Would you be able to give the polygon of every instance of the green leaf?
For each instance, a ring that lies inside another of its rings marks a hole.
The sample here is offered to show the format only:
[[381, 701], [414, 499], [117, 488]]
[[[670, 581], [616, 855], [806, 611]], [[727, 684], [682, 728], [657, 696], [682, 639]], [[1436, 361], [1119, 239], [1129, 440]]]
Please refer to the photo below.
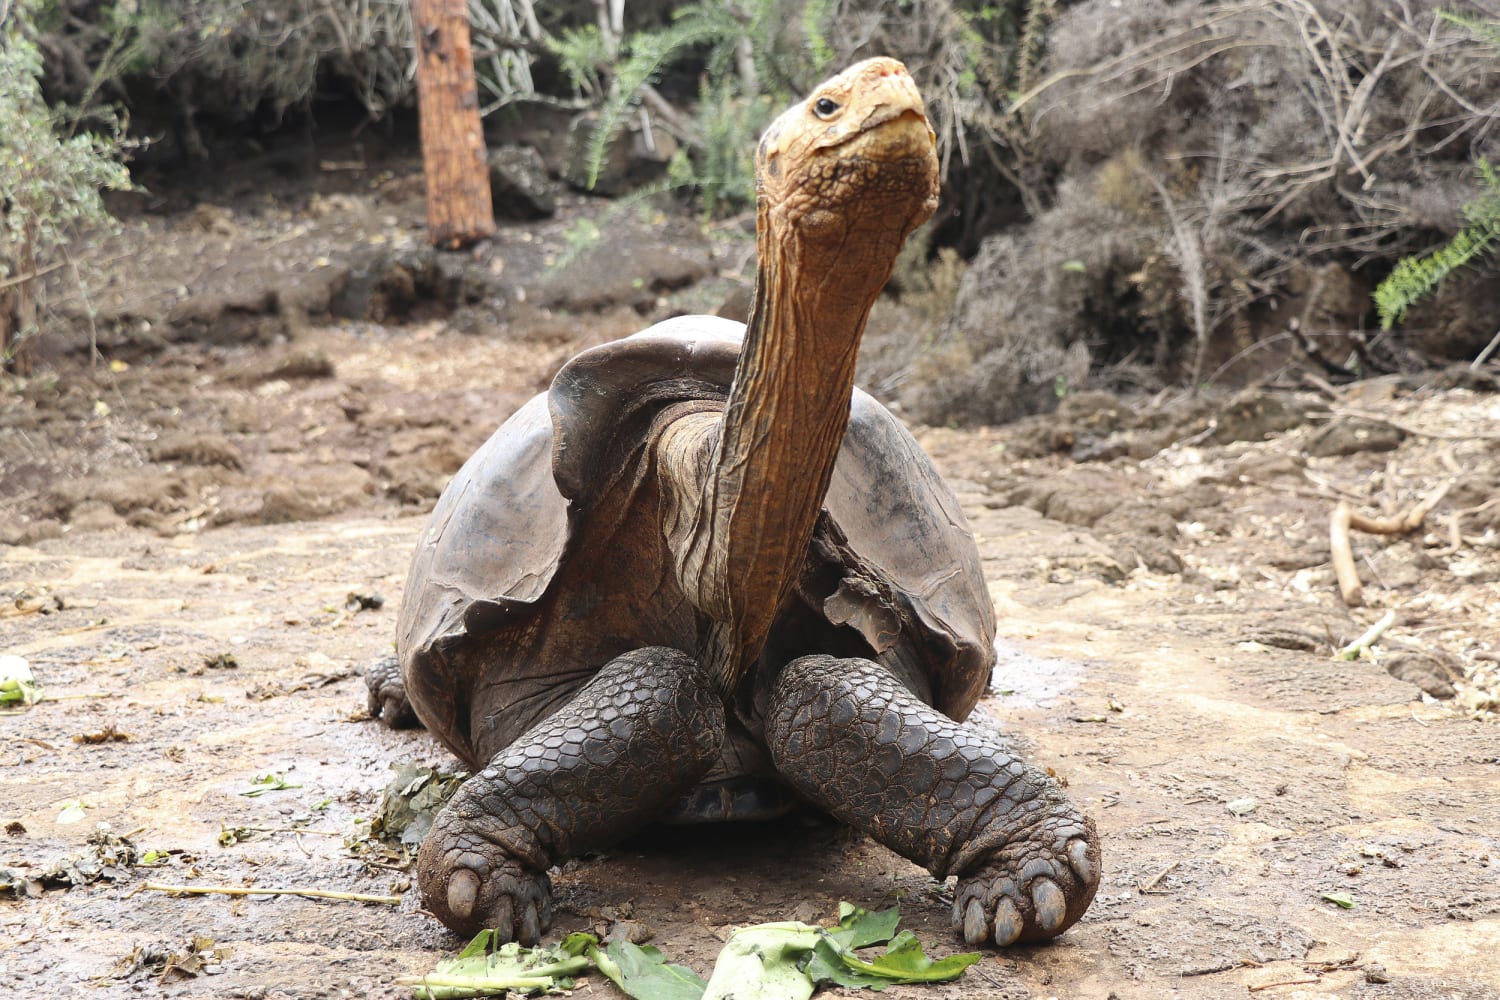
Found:
[[816, 944], [805, 971], [816, 987], [830, 984], [850, 988], [866, 988], [876, 991], [884, 990], [890, 984], [890, 980], [883, 976], [857, 971], [845, 963], [846, 954], [832, 939], [830, 935], [824, 935]]
[[922, 949], [922, 943], [909, 931], [901, 931], [885, 950], [885, 955], [869, 963], [846, 954], [843, 958], [845, 964], [857, 972], [886, 977], [892, 982], [947, 982], [963, 975], [963, 971], [984, 957], [978, 952], [967, 952], [934, 961]]
[[1338, 893], [1325, 893], [1320, 896], [1321, 900], [1333, 903], [1342, 908], [1347, 909], [1351, 909], [1355, 908], [1356, 904], [1349, 895]]
[[257, 797], [271, 791], [301, 788], [301, 784], [289, 781], [283, 774], [265, 774], [254, 777], [251, 782], [252, 787], [239, 793], [246, 797]]
[[899, 905], [884, 911], [872, 913], [847, 902], [840, 902], [838, 926], [828, 931], [828, 936], [834, 940], [842, 950], [849, 951], [887, 942], [895, 935], [900, 916]]
[[0, 659], [0, 704], [13, 704], [30, 705], [39, 700], [39, 690], [36, 685], [28, 662], [25, 658], [14, 655], [2, 655]]
[[825, 931], [799, 922], [780, 922], [735, 929], [719, 956], [703, 995], [703, 1000], [805, 1000], [812, 995], [814, 983], [801, 967]]
[[57, 818], [56, 822], [60, 825], [65, 825], [80, 822], [85, 818], [85, 809], [89, 806], [81, 800], [75, 800], [64, 805]]
[[591, 934], [571, 934], [560, 946], [526, 949], [513, 942], [495, 947], [493, 929], [478, 933], [456, 957], [439, 962], [429, 975], [398, 978], [397, 983], [413, 987], [415, 995], [422, 1000], [459, 1000], [472, 997], [501, 996], [508, 992], [528, 995], [540, 992], [555, 993], [572, 988], [572, 977], [587, 970], [591, 962], [581, 953], [598, 940]]
[[[866, 961], [842, 950], [837, 956], [844, 968], [840, 971], [831, 961], [830, 949], [815, 951], [817, 973], [840, 985], [879, 988], [894, 983], [943, 982], [955, 979], [983, 956], [978, 952], [953, 955], [937, 961], [928, 958], [920, 942], [911, 931], [903, 931], [890, 942], [885, 955]], [[824, 935], [824, 941], [831, 941], [831, 935]]]
[[[661, 952], [653, 946], [640, 946], [625, 940], [611, 941], [601, 953], [594, 938], [588, 950], [589, 956], [601, 972], [629, 996], [638, 1000], [700, 1000], [704, 995], [706, 983], [691, 970], [679, 965], [667, 963]], [[573, 938], [594, 936], [575, 934], [563, 942], [565, 949]]]

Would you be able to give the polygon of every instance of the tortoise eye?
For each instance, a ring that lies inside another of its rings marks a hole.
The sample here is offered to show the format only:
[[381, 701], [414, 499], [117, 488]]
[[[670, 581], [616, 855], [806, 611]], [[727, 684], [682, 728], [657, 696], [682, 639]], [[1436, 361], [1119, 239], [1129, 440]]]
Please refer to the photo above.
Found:
[[814, 111], [820, 118], [827, 119], [839, 111], [841, 106], [830, 98], [824, 97], [818, 99], [813, 106]]

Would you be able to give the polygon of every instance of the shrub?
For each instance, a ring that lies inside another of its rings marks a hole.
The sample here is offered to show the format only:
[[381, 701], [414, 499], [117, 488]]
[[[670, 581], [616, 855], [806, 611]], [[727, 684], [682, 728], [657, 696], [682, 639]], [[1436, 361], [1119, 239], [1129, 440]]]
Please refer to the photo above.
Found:
[[[1309, 316], [1324, 320], [1328, 313], [1310, 301], [1277, 313], [1298, 276], [1330, 266], [1369, 288], [1396, 260], [1463, 226], [1458, 243], [1401, 279], [1410, 291], [1448, 265], [1486, 251], [1496, 219], [1486, 200], [1462, 211], [1471, 161], [1497, 153], [1493, 111], [1500, 73], [1496, 50], [1430, 3], [1387, 4], [1378, 0], [1254, 0], [1216, 7], [1180, 0], [1087, 0], [1062, 10], [1051, 27], [1038, 82], [1005, 105], [1023, 135], [1034, 188], [1030, 216], [976, 258], [973, 275], [937, 348], [962, 340], [966, 359], [942, 394], [947, 403], [916, 406], [927, 420], [984, 419], [1045, 404], [1058, 377], [1073, 379], [1080, 350], [1094, 379], [1136, 378], [1139, 365], [1191, 385], [1216, 377], [1214, 364], [1246, 346], [1253, 358], [1293, 359], [1293, 350], [1266, 353], [1265, 344], [1295, 345], [1297, 336], [1365, 340], [1360, 328], [1376, 324], [1367, 304], [1307, 329]], [[1074, 281], [1058, 279], [1058, 268], [1072, 259], [1084, 266]]]
[[30, 341], [38, 334], [40, 311], [36, 293], [38, 277], [60, 265], [57, 259], [73, 227], [107, 221], [99, 190], [128, 188], [130, 176], [120, 162], [121, 148], [116, 134], [73, 133], [74, 120], [63, 110], [51, 110], [43, 100], [39, 80], [43, 65], [31, 32], [33, 8], [21, 1], [0, 26], [0, 352], [4, 367], [26, 373], [30, 366]]

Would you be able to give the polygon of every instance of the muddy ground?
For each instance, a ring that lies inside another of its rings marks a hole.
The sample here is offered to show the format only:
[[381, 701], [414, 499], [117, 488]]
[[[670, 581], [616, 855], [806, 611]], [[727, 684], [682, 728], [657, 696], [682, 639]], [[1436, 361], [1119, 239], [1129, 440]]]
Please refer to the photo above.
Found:
[[[358, 667], [390, 645], [408, 554], [444, 478], [573, 351], [678, 309], [711, 310], [744, 286], [744, 229], [702, 238], [653, 210], [587, 228], [602, 206], [569, 201], [558, 219], [508, 227], [448, 284], [432, 263], [393, 258], [419, 244], [419, 207], [409, 169], [347, 173], [335, 163], [317, 183], [270, 198], [230, 191], [214, 206], [147, 205], [119, 235], [86, 248], [112, 277], [84, 303], [60, 304], [59, 345], [99, 344], [102, 360], [67, 354], [0, 392], [0, 652], [28, 659], [47, 700], [0, 720], [0, 864], [22, 888], [0, 903], [0, 982], [17, 996], [399, 997], [395, 976], [424, 971], [461, 943], [424, 914], [400, 860], [359, 847], [397, 761], [452, 766], [425, 732], [391, 732], [367, 718]], [[1072, 395], [1057, 416], [990, 430], [916, 429], [960, 494], [978, 536], [1000, 621], [1000, 664], [975, 724], [1005, 729], [1097, 819], [1105, 843], [1105, 881], [1086, 919], [1053, 944], [990, 954], [958, 984], [890, 989], [889, 997], [1500, 997], [1500, 400], [1480, 378], [1425, 374], [1326, 390], [1272, 387], [1196, 400]], [[825, 919], [845, 899], [874, 909], [900, 899], [906, 922], [940, 954], [959, 949], [948, 928], [949, 889], [877, 845], [810, 816], [762, 828], [653, 833], [556, 872], [557, 933], [635, 920], [669, 956], [705, 974], [731, 926], [780, 919]], [[1399, 514], [1452, 483], [1416, 531], [1354, 537], [1366, 603], [1347, 609], [1329, 570], [1328, 516], [1340, 498], [1370, 516]], [[399, 896], [398, 906], [294, 897], [167, 896], [149, 883], [309, 888]], [[1398, 617], [1368, 657], [1345, 662], [1331, 655], [1392, 608]], [[89, 841], [101, 824], [155, 858], [150, 865]], [[885, 303], [875, 323], [896, 331], [904, 320]], [[246, 797], [267, 774], [291, 786]], [[616, 995], [595, 976], [575, 995]]]

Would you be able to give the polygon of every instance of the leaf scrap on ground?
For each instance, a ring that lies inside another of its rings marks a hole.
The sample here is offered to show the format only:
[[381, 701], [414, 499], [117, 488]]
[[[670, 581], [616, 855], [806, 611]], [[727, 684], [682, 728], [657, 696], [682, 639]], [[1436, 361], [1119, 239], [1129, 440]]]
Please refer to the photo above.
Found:
[[40, 700], [40, 689], [36, 684], [28, 662], [24, 657], [13, 655], [2, 655], [0, 659], [0, 705], [27, 707]]
[[109, 978], [120, 980], [137, 980], [152, 976], [160, 985], [195, 977], [201, 974], [215, 974], [222, 971], [222, 963], [232, 953], [228, 946], [218, 946], [212, 938], [198, 936], [191, 939], [185, 949], [178, 949], [166, 942], [153, 942], [140, 944], [119, 962]]
[[[514, 944], [493, 947], [493, 931], [480, 932], [457, 958], [442, 962], [427, 976], [402, 977], [397, 983], [413, 986], [419, 999], [438, 1000], [501, 995], [508, 992], [525, 995], [552, 994], [571, 988], [571, 977], [595, 967], [629, 997], [645, 1000], [805, 1000], [825, 986], [879, 990], [897, 984], [953, 981], [981, 957], [980, 953], [965, 953], [933, 961], [911, 931], [897, 932], [899, 907], [873, 913], [841, 902], [838, 924], [827, 928], [794, 921], [770, 923], [735, 929], [718, 958], [711, 977], [706, 983], [690, 969], [670, 963], [658, 949], [615, 939], [602, 948], [595, 934], [574, 933], [552, 948], [523, 949]], [[859, 957], [857, 950], [886, 943], [885, 954]]]
[[649, 945], [638, 945], [624, 939], [612, 940], [602, 952], [596, 944], [588, 947], [587, 954], [598, 969], [627, 995], [638, 1000], [699, 1000], [703, 995], [706, 983], [695, 973], [686, 967], [669, 963], [659, 949]]
[[86, 817], [87, 802], [77, 799], [64, 804], [57, 817], [56, 822], [60, 825], [67, 825], [83, 821]]
[[247, 797], [257, 797], [272, 791], [295, 789], [303, 787], [300, 783], [291, 782], [284, 774], [269, 773], [255, 776], [251, 781], [252, 788], [238, 792], [241, 795]]
[[514, 942], [496, 946], [494, 929], [486, 929], [474, 937], [457, 957], [440, 962], [428, 975], [399, 977], [396, 984], [411, 986], [420, 1000], [459, 1000], [472, 997], [497, 996], [510, 992], [526, 995], [541, 993], [556, 994], [573, 987], [573, 976], [588, 970], [592, 963], [585, 953], [591, 948], [597, 949], [598, 940], [594, 935], [585, 933], [572, 934], [554, 947], [523, 948]]
[[75, 734], [72, 738], [73, 742], [84, 745], [95, 745], [113, 742], [127, 742], [133, 739], [132, 735], [118, 730], [115, 723], [111, 723], [97, 731]]
[[1353, 909], [1357, 905], [1349, 895], [1341, 893], [1324, 893], [1319, 896], [1321, 900], [1332, 903], [1344, 909]]
[[380, 610], [386, 601], [383, 596], [376, 594], [367, 594], [356, 592], [349, 592], [346, 598], [345, 606], [346, 610], [354, 611], [369, 610]]
[[414, 848], [425, 838], [437, 814], [468, 776], [466, 772], [447, 774], [411, 761], [391, 764], [395, 775], [383, 794], [377, 815], [370, 824], [370, 837], [389, 843], [398, 843]]
[[94, 833], [90, 835], [85, 850], [56, 861], [41, 872], [35, 879], [42, 885], [53, 888], [66, 888], [86, 885], [101, 881], [122, 882], [131, 880], [130, 869], [138, 863], [139, 853], [133, 842], [127, 837], [117, 837], [112, 834], [107, 824], [99, 824]]

